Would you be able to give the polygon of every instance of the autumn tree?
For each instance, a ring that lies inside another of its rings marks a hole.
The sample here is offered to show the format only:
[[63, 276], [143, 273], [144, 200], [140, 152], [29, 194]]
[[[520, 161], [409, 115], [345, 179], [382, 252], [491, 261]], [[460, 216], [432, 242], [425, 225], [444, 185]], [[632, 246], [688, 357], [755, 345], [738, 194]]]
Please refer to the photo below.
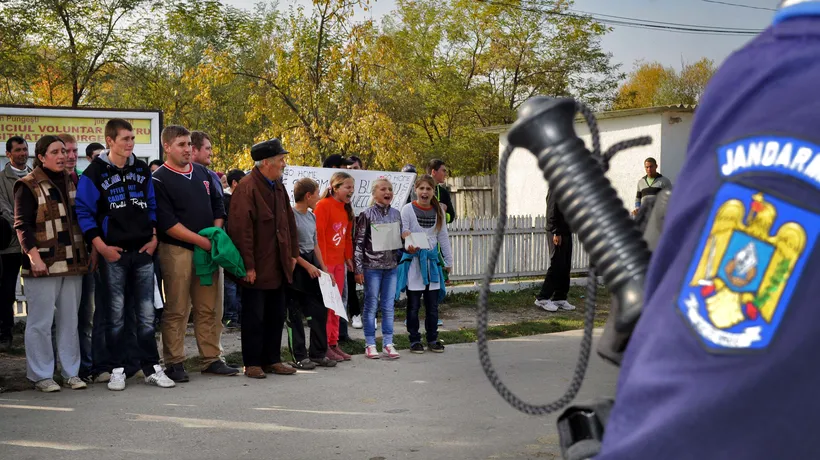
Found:
[[521, 103], [535, 95], [572, 96], [596, 105], [609, 99], [620, 77], [608, 54], [601, 51], [599, 39], [607, 30], [590, 19], [567, 14], [570, 2], [544, 0], [525, 2], [488, 3], [465, 0], [442, 2], [430, 0], [398, 0], [396, 14], [386, 18], [372, 65], [379, 68], [377, 99], [394, 120], [402, 121], [415, 153], [415, 161], [420, 163], [434, 156], [445, 159], [458, 175], [493, 170], [497, 161], [497, 139], [477, 132], [475, 128], [512, 122]]
[[615, 110], [666, 105], [675, 105], [680, 104], [693, 105], [697, 104], [708, 82], [715, 71], [714, 61], [704, 58], [692, 64], [683, 64], [679, 73], [670, 67], [665, 67], [657, 62], [637, 64], [633, 71], [619, 89], [613, 105]]
[[[52, 78], [44, 83], [51, 91], [51, 102], [77, 107], [94, 99], [93, 91], [101, 81], [108, 67], [123, 62], [127, 53], [130, 38], [136, 35], [140, 21], [127, 22], [124, 18], [146, 4], [148, 0], [7, 0], [3, 13], [7, 17], [15, 17], [28, 25], [23, 32], [27, 42], [36, 44], [36, 61], [39, 65], [41, 77]], [[67, 101], [54, 101], [54, 91], [59, 88], [71, 98]], [[43, 103], [35, 96], [34, 103]]]
[[703, 57], [701, 60], [691, 64], [684, 64], [680, 72], [672, 78], [668, 79], [661, 84], [656, 93], [655, 105], [672, 105], [677, 104], [696, 105], [699, 101], [709, 81], [716, 71], [716, 68], [713, 61]]
[[368, 0], [314, 0], [311, 6], [283, 10], [271, 3], [261, 3], [251, 10], [231, 7], [218, 0], [6, 0], [0, 8], [0, 58], [11, 65], [0, 68], [1, 102], [163, 110], [165, 125], [178, 124], [210, 133], [214, 147], [214, 168], [250, 167], [249, 148], [253, 143], [271, 137], [283, 138], [293, 164], [318, 166], [331, 153], [360, 155], [371, 169], [396, 170], [406, 163], [422, 164], [434, 156], [447, 160], [455, 174], [479, 174], [493, 171], [497, 162], [497, 138], [475, 128], [512, 122], [519, 105], [533, 95], [572, 96], [599, 107], [611, 100], [620, 75], [598, 41], [608, 30], [590, 18], [568, 13], [572, 2], [561, 0], [482, 2], [471, 0], [397, 0], [396, 9], [380, 23], [354, 20], [354, 10], [368, 7]]

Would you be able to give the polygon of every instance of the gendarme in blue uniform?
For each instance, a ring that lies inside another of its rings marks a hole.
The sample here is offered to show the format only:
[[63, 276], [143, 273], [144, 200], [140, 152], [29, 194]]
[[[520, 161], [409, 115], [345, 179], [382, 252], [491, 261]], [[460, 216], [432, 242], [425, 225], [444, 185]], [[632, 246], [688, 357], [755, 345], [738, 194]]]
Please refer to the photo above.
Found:
[[666, 215], [665, 230], [648, 270], [646, 306], [628, 348], [621, 371], [615, 404], [598, 460], [757, 459], [820, 459], [820, 443], [816, 438], [820, 398], [820, 251], [817, 247], [820, 218], [820, 1], [785, 1], [772, 26], [727, 60], [707, 87], [695, 117], [686, 164], [679, 175]]

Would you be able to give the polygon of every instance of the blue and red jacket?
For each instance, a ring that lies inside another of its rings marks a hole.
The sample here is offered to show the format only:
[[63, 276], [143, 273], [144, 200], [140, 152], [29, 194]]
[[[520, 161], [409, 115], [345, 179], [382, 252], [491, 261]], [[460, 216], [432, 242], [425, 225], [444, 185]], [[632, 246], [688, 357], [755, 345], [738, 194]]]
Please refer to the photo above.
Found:
[[104, 151], [94, 159], [79, 179], [76, 198], [76, 211], [80, 227], [87, 243], [91, 244], [95, 237], [100, 237], [107, 245], [120, 247], [126, 250], [137, 250], [150, 241], [156, 226], [156, 202], [152, 178], [148, 165], [133, 154], [129, 157], [124, 168], [119, 168], [108, 160], [108, 151]]
[[820, 70], [820, 1], [788, 0], [778, 12], [772, 26], [727, 59], [707, 87], [695, 116], [686, 162], [674, 188], [665, 219], [664, 231], [648, 268], [645, 308], [624, 356], [615, 402], [597, 460], [758, 459], [820, 459], [820, 444], [813, 438], [820, 407], [820, 292], [818, 234], [820, 227], [820, 98], [817, 93]]

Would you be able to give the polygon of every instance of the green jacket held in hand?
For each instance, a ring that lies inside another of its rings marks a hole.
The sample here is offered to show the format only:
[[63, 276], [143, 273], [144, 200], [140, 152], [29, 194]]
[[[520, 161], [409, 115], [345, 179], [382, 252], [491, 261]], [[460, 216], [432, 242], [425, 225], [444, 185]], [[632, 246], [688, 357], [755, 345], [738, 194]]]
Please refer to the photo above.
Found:
[[213, 284], [213, 274], [221, 267], [237, 277], [241, 278], [247, 275], [242, 258], [238, 250], [228, 235], [223, 229], [216, 227], [209, 227], [200, 231], [199, 235], [207, 238], [211, 241], [212, 247], [210, 253], [206, 252], [198, 246], [194, 248], [193, 260], [195, 269], [195, 275], [200, 278], [200, 284], [204, 286], [209, 286]]

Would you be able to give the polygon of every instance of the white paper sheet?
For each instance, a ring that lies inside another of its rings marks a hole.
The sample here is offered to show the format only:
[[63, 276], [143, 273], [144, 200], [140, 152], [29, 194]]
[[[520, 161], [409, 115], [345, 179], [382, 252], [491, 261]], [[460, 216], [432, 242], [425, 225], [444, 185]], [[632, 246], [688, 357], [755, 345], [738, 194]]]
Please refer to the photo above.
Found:
[[416, 232], [418, 233], [413, 233], [405, 239], [405, 249], [408, 249], [411, 245], [418, 249], [432, 249], [429, 243], [426, 233], [420, 232]]
[[371, 224], [371, 238], [373, 251], [384, 251], [400, 249], [402, 246], [400, 224], [399, 222], [392, 222], [394, 223], [378, 224]]
[[347, 321], [349, 321], [347, 315], [338, 287], [333, 285], [333, 281], [331, 275], [325, 272], [320, 271], [321, 275], [318, 279], [321, 292], [326, 308], [333, 310], [337, 316], [341, 317]]

